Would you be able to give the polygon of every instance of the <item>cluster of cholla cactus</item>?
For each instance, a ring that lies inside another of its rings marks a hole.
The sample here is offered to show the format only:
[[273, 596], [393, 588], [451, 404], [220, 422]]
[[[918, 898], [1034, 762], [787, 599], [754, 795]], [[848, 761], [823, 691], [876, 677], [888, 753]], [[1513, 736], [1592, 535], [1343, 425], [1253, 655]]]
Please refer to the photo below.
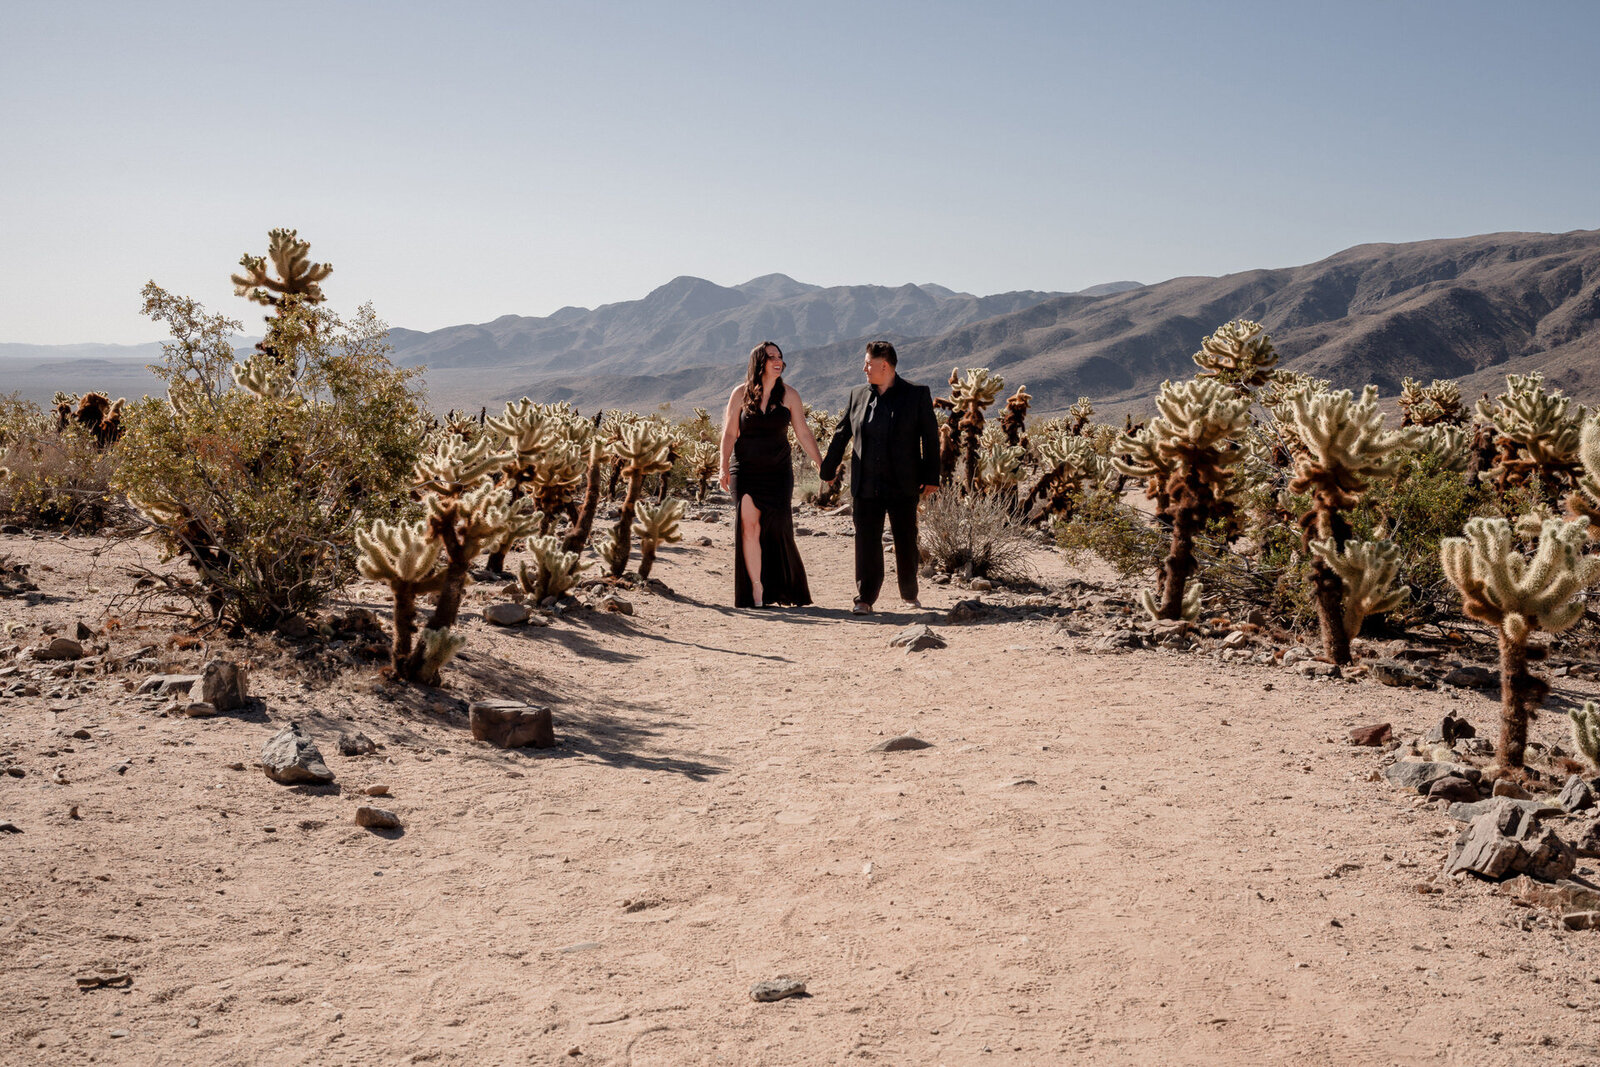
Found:
[[[546, 534], [560, 513], [575, 519], [572, 502], [587, 471], [589, 458], [587, 446], [592, 435], [592, 423], [573, 412], [568, 405], [539, 405], [525, 398], [507, 405], [502, 417], [485, 419], [484, 427], [511, 456], [496, 476], [496, 485], [508, 491], [513, 501], [529, 497], [540, 517], [537, 533]], [[505, 556], [515, 542], [532, 532], [514, 524], [490, 545], [487, 566], [490, 571], [503, 572]]]
[[627, 479], [627, 487], [617, 525], [599, 540], [596, 549], [613, 577], [622, 577], [631, 552], [632, 527], [644, 480], [648, 475], [668, 473], [672, 466], [671, 450], [672, 440], [666, 428], [653, 421], [639, 420], [619, 425], [608, 450], [617, 462], [617, 471]]
[[1579, 451], [1582, 428], [1589, 411], [1557, 389], [1546, 390], [1540, 373], [1507, 376], [1507, 390], [1492, 402], [1485, 398], [1476, 405], [1477, 414], [1494, 428], [1496, 450], [1489, 473], [1502, 493], [1512, 486], [1521, 486], [1537, 475], [1552, 502], [1575, 485], [1582, 466]]
[[1465, 421], [1466, 415], [1459, 387], [1453, 381], [1436, 379], [1426, 386], [1407, 376], [1403, 381], [1398, 403], [1401, 413], [1401, 426], [1434, 426], [1438, 425], [1459, 426]]
[[565, 550], [559, 538], [549, 534], [530, 536], [526, 542], [526, 551], [531, 560], [521, 562], [519, 569], [519, 584], [537, 606], [551, 603], [569, 591], [577, 582], [579, 574], [588, 565], [582, 562], [580, 553]]
[[1239, 394], [1248, 396], [1268, 382], [1279, 357], [1271, 340], [1261, 323], [1247, 320], [1234, 320], [1223, 325], [1202, 341], [1200, 350], [1193, 355], [1193, 361], [1200, 369], [1198, 377], [1214, 380], [1229, 387]]
[[[1291, 491], [1311, 495], [1311, 508], [1300, 518], [1307, 543], [1314, 553], [1313, 580], [1325, 652], [1332, 663], [1351, 663], [1350, 641], [1366, 614], [1389, 610], [1403, 602], [1397, 593], [1384, 588], [1382, 578], [1393, 582], [1396, 572], [1392, 543], [1353, 542], [1345, 512], [1356, 505], [1374, 478], [1393, 473], [1402, 458], [1401, 449], [1413, 446], [1420, 438], [1418, 430], [1386, 430], [1375, 387], [1367, 386], [1358, 402], [1349, 391], [1300, 391], [1288, 396], [1286, 407], [1302, 451], [1297, 457]], [[1365, 592], [1352, 604], [1351, 587]]]
[[950, 397], [936, 400], [936, 406], [949, 412], [940, 432], [941, 462], [941, 479], [947, 485], [955, 479], [957, 466], [961, 468], [960, 482], [968, 491], [978, 489], [986, 409], [996, 401], [1004, 387], [1004, 381], [986, 368], [969, 368], [965, 376], [960, 375], [959, 368], [953, 368], [949, 380], [951, 391]]
[[1092, 440], [1068, 426], [1047, 427], [1032, 436], [1033, 452], [1037, 465], [1033, 483], [1020, 505], [1025, 515], [1048, 515], [1070, 519], [1077, 499], [1086, 485], [1098, 484], [1105, 479], [1109, 469], [1108, 460], [1097, 451]]
[[1463, 538], [1447, 538], [1441, 545], [1441, 560], [1446, 575], [1461, 593], [1465, 614], [1498, 629], [1501, 675], [1502, 727], [1491, 777], [1519, 774], [1524, 764], [1528, 721], [1548, 691], [1548, 685], [1528, 672], [1529, 639], [1536, 630], [1556, 634], [1572, 626], [1583, 615], [1584, 605], [1577, 595], [1600, 579], [1600, 559], [1583, 555], [1588, 523], [1584, 518], [1568, 522], [1550, 518], [1542, 522], [1532, 559], [1518, 550], [1513, 525], [1503, 518], [1479, 517], [1468, 520]]
[[74, 423], [82, 427], [94, 440], [97, 448], [103, 451], [120, 439], [123, 431], [121, 415], [126, 403], [126, 397], [111, 401], [105, 393], [87, 392], [80, 396], [57, 392], [54, 398], [54, 410], [57, 418], [56, 429], [58, 434]]
[[1189, 581], [1197, 567], [1194, 551], [1195, 537], [1214, 519], [1230, 517], [1235, 509], [1233, 468], [1244, 453], [1238, 439], [1249, 423], [1250, 400], [1211, 377], [1176, 383], [1164, 382], [1157, 403], [1160, 415], [1138, 434], [1124, 434], [1117, 442], [1116, 470], [1146, 480], [1148, 494], [1157, 501], [1172, 523], [1171, 544], [1154, 592], [1144, 591], [1142, 600], [1147, 612], [1157, 619], [1197, 619], [1201, 597], [1200, 583]]
[[[514, 502], [508, 489], [496, 487], [493, 480], [512, 454], [493, 451], [488, 437], [470, 443], [439, 433], [415, 466], [415, 489], [421, 496], [427, 513], [415, 522], [388, 523], [380, 520], [357, 534], [358, 568], [365, 577], [389, 584], [394, 598], [394, 636], [390, 663], [396, 680], [437, 686], [442, 667], [466, 641], [453, 631], [475, 557], [512, 527], [536, 527], [539, 517], [526, 498]], [[434, 609], [418, 636], [416, 617], [419, 597], [434, 597]]]

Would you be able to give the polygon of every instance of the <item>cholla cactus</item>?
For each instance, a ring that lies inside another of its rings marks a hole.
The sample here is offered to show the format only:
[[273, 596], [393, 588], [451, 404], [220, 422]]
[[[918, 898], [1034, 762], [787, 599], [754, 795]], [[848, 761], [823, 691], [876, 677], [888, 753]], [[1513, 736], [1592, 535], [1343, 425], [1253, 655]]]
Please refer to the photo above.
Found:
[[594, 542], [594, 551], [606, 570], [616, 576], [625, 570], [628, 557], [627, 551], [618, 538], [616, 529], [612, 529], [597, 535]]
[[[326, 300], [319, 283], [331, 274], [332, 265], [313, 263], [309, 260], [309, 242], [298, 239], [297, 230], [280, 228], [269, 231], [268, 257], [244, 255], [239, 262], [244, 271], [230, 276], [237, 295], [277, 310], [292, 302], [317, 304]], [[280, 276], [275, 279], [267, 273], [267, 257]]]
[[1523, 375], [1507, 375], [1507, 390], [1492, 403], [1481, 399], [1476, 406], [1479, 416], [1493, 425], [1498, 436], [1498, 458], [1489, 472], [1494, 475], [1502, 493], [1508, 486], [1525, 484], [1536, 473], [1551, 491], [1574, 485], [1581, 467], [1579, 450], [1582, 426], [1589, 412], [1559, 390], [1545, 391], [1542, 374]]
[[1032, 398], [1026, 391], [1024, 386], [1019, 385], [1016, 391], [1006, 402], [1006, 409], [1001, 421], [1001, 428], [1005, 436], [1006, 443], [1026, 450], [1028, 446], [1026, 430], [1026, 418]]
[[1435, 379], [1429, 386], [1424, 386], [1417, 380], [1407, 377], [1403, 381], [1398, 403], [1402, 414], [1400, 426], [1460, 426], [1465, 418], [1460, 389], [1453, 381]]
[[263, 358], [259, 353], [243, 363], [235, 365], [232, 370], [233, 377], [240, 388], [263, 400], [285, 402], [296, 405], [303, 403], [303, 399], [295, 390], [295, 384], [287, 369], [274, 360]]
[[[544, 494], [553, 506], [545, 507], [545, 500], [539, 499], [536, 482], [543, 474], [546, 488], [554, 481], [575, 484], [582, 474], [581, 461], [575, 449], [565, 448], [562, 419], [548, 408], [524, 397], [514, 403], [508, 403], [501, 417], [484, 419], [485, 436], [497, 439], [496, 443], [509, 452], [509, 457], [497, 475], [497, 485], [509, 492], [513, 501], [533, 495], [539, 508], [538, 532], [543, 533], [554, 518], [555, 507], [563, 503], [558, 489]], [[488, 569], [497, 573], [503, 572], [505, 556], [514, 543], [535, 530], [523, 523], [517, 528], [509, 528], [489, 545]]]
[[1034, 437], [1040, 474], [1023, 501], [1022, 512], [1031, 516], [1038, 507], [1042, 514], [1059, 515], [1070, 518], [1076, 491], [1087, 482], [1098, 483], [1107, 475], [1106, 462], [1097, 452], [1089, 439], [1059, 428], [1054, 434]]
[[[1194, 580], [1187, 583], [1185, 591], [1175, 616], [1165, 616], [1192, 622], [1199, 618], [1204, 588], [1204, 582]], [[1140, 591], [1140, 604], [1152, 619], [1163, 618], [1154, 590], [1145, 589]]]
[[1160, 413], [1143, 433], [1119, 436], [1113, 465], [1123, 473], [1146, 478], [1151, 496], [1162, 471], [1167, 471], [1162, 488], [1172, 522], [1172, 542], [1151, 603], [1156, 619], [1182, 619], [1187, 583], [1197, 566], [1193, 553], [1194, 538], [1211, 519], [1231, 517], [1235, 507], [1233, 468], [1243, 454], [1237, 439], [1248, 424], [1251, 401], [1213, 379], [1202, 378], [1180, 383], [1164, 382], [1156, 404]]
[[1421, 426], [1421, 433], [1414, 447], [1419, 452], [1434, 456], [1439, 462], [1441, 469], [1456, 472], [1466, 472], [1472, 460], [1472, 447], [1473, 435], [1468, 428], [1443, 422]]
[[984, 412], [998, 397], [1004, 386], [1003, 379], [990, 373], [987, 368], [970, 368], [963, 379], [953, 368], [951, 379], [951, 400], [953, 415], [958, 414], [959, 452], [964, 458], [964, 483], [969, 490], [976, 488], [978, 474], [980, 445], [985, 419]]
[[533, 568], [524, 560], [519, 569], [519, 579], [522, 589], [531, 596], [535, 604], [542, 604], [548, 599], [561, 597], [576, 584], [578, 575], [586, 566], [578, 553], [564, 550], [559, 539], [552, 535], [543, 535], [529, 538], [526, 551], [532, 558]]
[[639, 574], [641, 578], [649, 578], [659, 544], [671, 544], [683, 540], [679, 525], [683, 517], [685, 508], [684, 501], [673, 498], [655, 504], [645, 503], [638, 507], [633, 532], [639, 539], [640, 557]]
[[619, 426], [616, 440], [611, 446], [611, 453], [617, 458], [620, 472], [628, 478], [628, 486], [617, 525], [612, 532], [610, 550], [605, 557], [612, 577], [622, 577], [631, 549], [631, 529], [641, 487], [646, 476], [665, 472], [671, 469], [670, 440], [663, 427], [654, 422], [640, 421]]
[[1069, 432], [1073, 435], [1081, 435], [1088, 420], [1094, 415], [1094, 409], [1088, 396], [1080, 396], [1077, 400], [1068, 410], [1067, 415], [1072, 420]]
[[1477, 517], [1467, 521], [1464, 538], [1448, 538], [1441, 542], [1441, 559], [1445, 573], [1462, 594], [1465, 614], [1498, 628], [1502, 686], [1502, 728], [1494, 771], [1506, 775], [1523, 766], [1528, 719], [1549, 690], [1546, 684], [1528, 672], [1528, 641], [1535, 629], [1557, 634], [1571, 626], [1582, 616], [1584, 604], [1576, 595], [1600, 579], [1600, 559], [1583, 556], [1588, 520], [1567, 521], [1545, 520], [1531, 561], [1516, 549], [1513, 527], [1506, 519]]
[[[395, 600], [395, 636], [391, 663], [395, 679], [437, 686], [442, 667], [465, 640], [450, 633], [456, 621], [474, 557], [509, 528], [529, 521], [529, 501], [512, 502], [509, 491], [492, 486], [489, 477], [509, 456], [490, 451], [487, 437], [469, 444], [445, 433], [432, 438], [432, 449], [417, 461], [415, 476], [427, 512], [423, 521], [395, 526], [380, 521], [357, 533], [358, 567], [364, 576], [390, 584]], [[417, 596], [434, 595], [436, 605], [422, 633], [422, 643], [413, 645]]]
[[1567, 497], [1565, 503], [1570, 515], [1589, 519], [1591, 536], [1595, 535], [1600, 524], [1600, 417], [1585, 420], [1580, 434], [1579, 457], [1584, 473], [1576, 479], [1576, 487]]
[[1398, 585], [1399, 549], [1392, 541], [1347, 541], [1340, 549], [1331, 540], [1313, 540], [1308, 543], [1314, 556], [1338, 576], [1342, 584], [1342, 623], [1346, 639], [1354, 639], [1367, 616], [1386, 613], [1397, 609], [1410, 601], [1411, 589]]
[[[1385, 430], [1383, 413], [1378, 409], [1376, 387], [1368, 385], [1357, 402], [1350, 391], [1316, 392], [1304, 388], [1288, 394], [1286, 405], [1290, 423], [1304, 451], [1297, 459], [1295, 476], [1289, 487], [1293, 492], [1311, 494], [1312, 506], [1301, 519], [1306, 538], [1329, 542], [1334, 551], [1342, 551], [1351, 531], [1342, 513], [1356, 504], [1374, 477], [1393, 473], [1403, 458], [1400, 450], [1415, 446], [1423, 434], [1419, 429]], [[1325, 651], [1329, 659], [1340, 665], [1351, 663], [1350, 637], [1344, 624], [1344, 585], [1328, 557], [1320, 554], [1311, 566]]]
[[978, 478], [980, 486], [987, 491], [1014, 495], [1022, 473], [1021, 462], [1025, 453], [1021, 445], [1009, 444], [1004, 436], [986, 434], [980, 457]]
[[1260, 323], [1246, 320], [1234, 320], [1223, 325], [1201, 343], [1201, 349], [1192, 356], [1195, 364], [1201, 368], [1199, 377], [1212, 379], [1228, 386], [1241, 395], [1247, 395], [1267, 382], [1279, 357], [1268, 335]]
[[1581, 709], [1569, 711], [1572, 738], [1577, 749], [1593, 768], [1600, 769], [1600, 705], [1592, 700], [1585, 702]]
[[701, 440], [694, 444], [688, 456], [692, 478], [696, 487], [696, 500], [704, 502], [712, 480], [717, 476], [720, 460], [720, 450], [717, 443]]

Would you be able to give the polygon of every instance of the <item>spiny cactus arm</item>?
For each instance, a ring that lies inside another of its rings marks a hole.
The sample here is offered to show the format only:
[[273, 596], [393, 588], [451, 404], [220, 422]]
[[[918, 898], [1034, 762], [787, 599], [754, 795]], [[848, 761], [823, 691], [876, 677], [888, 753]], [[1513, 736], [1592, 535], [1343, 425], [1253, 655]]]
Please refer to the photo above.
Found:
[[441, 670], [467, 643], [466, 636], [453, 633], [450, 627], [439, 629], [424, 628], [421, 632], [421, 642], [417, 649], [420, 653], [420, 669], [416, 678], [424, 684], [432, 685], [437, 683]]
[[556, 421], [543, 407], [525, 397], [514, 403], [508, 403], [502, 416], [485, 419], [485, 426], [500, 436], [505, 446], [515, 454], [514, 463], [525, 464], [555, 443], [560, 433]]
[[1178, 383], [1164, 382], [1156, 403], [1161, 414], [1150, 425], [1157, 448], [1167, 455], [1217, 449], [1243, 432], [1248, 425], [1251, 402], [1220, 383], [1210, 379], [1193, 379]]
[[297, 405], [303, 401], [294, 391], [294, 381], [287, 367], [278, 361], [264, 358], [253, 357], [242, 364], [236, 364], [232, 369], [233, 377], [240, 388], [263, 400], [287, 400]]
[[280, 306], [288, 298], [297, 298], [306, 303], [321, 303], [326, 299], [319, 285], [333, 270], [331, 264], [312, 263], [309, 259], [309, 242], [300, 240], [295, 229], [275, 229], [269, 232], [268, 254], [280, 277], [276, 280], [267, 273], [265, 257], [245, 255], [239, 260], [244, 273], [231, 275], [236, 295], [243, 296], [263, 305]]
[[1408, 588], [1397, 585], [1399, 566], [1399, 549], [1392, 541], [1347, 541], [1341, 553], [1332, 540], [1314, 540], [1309, 543], [1310, 550], [1337, 574], [1343, 585], [1343, 621], [1346, 635], [1352, 639], [1357, 635], [1366, 617], [1396, 610], [1409, 601], [1411, 593]]
[[459, 495], [503, 468], [512, 457], [512, 453], [492, 450], [494, 443], [487, 434], [469, 443], [449, 434], [440, 434], [431, 448], [418, 458], [415, 469], [415, 478], [419, 488], [449, 495]]
[[356, 531], [358, 571], [366, 578], [387, 583], [421, 583], [435, 571], [441, 549], [440, 542], [430, 536], [426, 522], [394, 523], [378, 520], [366, 529]]
[[676, 498], [670, 498], [658, 504], [642, 503], [636, 509], [633, 533], [643, 540], [671, 544], [683, 540], [679, 525], [685, 510], [684, 502]]
[[626, 568], [626, 559], [620, 560], [620, 566], [617, 558], [620, 553], [619, 541], [615, 530], [607, 530], [596, 538], [594, 542], [594, 550], [599, 559], [604, 563], [608, 571], [616, 575]]
[[1600, 769], [1600, 705], [1592, 700], [1584, 702], [1583, 708], [1569, 711], [1572, 738], [1576, 747], [1593, 768]]

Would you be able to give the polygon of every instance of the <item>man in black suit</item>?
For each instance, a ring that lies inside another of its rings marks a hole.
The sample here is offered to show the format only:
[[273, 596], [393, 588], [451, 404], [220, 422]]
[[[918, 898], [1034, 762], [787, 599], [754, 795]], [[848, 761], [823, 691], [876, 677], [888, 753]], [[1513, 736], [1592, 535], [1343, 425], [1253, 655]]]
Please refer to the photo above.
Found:
[[855, 532], [855, 569], [857, 592], [852, 612], [869, 615], [881, 589], [884, 576], [882, 533], [886, 516], [893, 536], [899, 593], [910, 606], [919, 608], [917, 572], [919, 559], [917, 513], [919, 499], [939, 489], [939, 452], [938, 433], [930, 389], [901, 379], [896, 372], [897, 355], [893, 345], [883, 340], [867, 344], [863, 369], [869, 383], [854, 389], [819, 471], [824, 482], [836, 480], [845, 449], [851, 447], [850, 476]]

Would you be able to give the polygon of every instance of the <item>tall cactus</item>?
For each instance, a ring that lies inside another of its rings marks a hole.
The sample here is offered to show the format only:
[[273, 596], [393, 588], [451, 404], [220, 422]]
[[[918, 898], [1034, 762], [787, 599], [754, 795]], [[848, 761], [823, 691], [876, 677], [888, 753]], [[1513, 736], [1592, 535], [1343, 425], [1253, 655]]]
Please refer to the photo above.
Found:
[[[542, 405], [535, 404], [526, 396], [516, 402], [507, 404], [502, 416], [486, 418], [483, 425], [509, 456], [497, 477], [497, 484], [508, 492], [513, 502], [531, 494], [530, 487], [542, 465], [546, 465], [550, 451], [562, 439], [560, 424]], [[513, 542], [533, 531], [509, 528], [490, 545], [486, 567], [496, 573], [503, 573], [505, 557]], [[540, 516], [542, 523], [554, 515], [546, 512]]]
[[1582, 464], [1578, 454], [1583, 423], [1589, 412], [1559, 390], [1545, 390], [1541, 373], [1507, 376], [1507, 390], [1492, 403], [1485, 399], [1478, 401], [1477, 414], [1495, 427], [1498, 453], [1490, 471], [1502, 493], [1509, 487], [1524, 485], [1534, 474], [1540, 477], [1547, 491], [1553, 494], [1575, 484]]
[[1397, 584], [1399, 569], [1399, 548], [1391, 541], [1347, 541], [1342, 548], [1335, 547], [1332, 541], [1312, 540], [1309, 547], [1315, 558], [1337, 575], [1342, 585], [1342, 626], [1347, 641], [1355, 637], [1368, 616], [1394, 611], [1410, 601], [1411, 590]]
[[1528, 672], [1528, 641], [1535, 629], [1558, 634], [1582, 617], [1584, 605], [1575, 595], [1600, 579], [1600, 559], [1582, 555], [1588, 523], [1584, 518], [1568, 522], [1552, 519], [1542, 522], [1537, 547], [1531, 560], [1516, 549], [1513, 525], [1503, 518], [1476, 517], [1467, 521], [1464, 537], [1441, 541], [1441, 561], [1446, 575], [1461, 593], [1465, 614], [1498, 629], [1501, 673], [1502, 725], [1493, 776], [1512, 774], [1523, 766], [1529, 717], [1548, 692], [1548, 685]]
[[1016, 391], [1006, 402], [1006, 409], [1001, 421], [1001, 427], [1008, 445], [1019, 447], [1026, 450], [1029, 445], [1026, 430], [1026, 418], [1033, 397], [1025, 391], [1025, 386], [1019, 385]]
[[1343, 551], [1351, 531], [1343, 512], [1357, 504], [1373, 478], [1393, 472], [1402, 460], [1401, 449], [1416, 445], [1422, 431], [1412, 428], [1392, 432], [1384, 428], [1384, 417], [1377, 405], [1377, 389], [1369, 384], [1357, 402], [1350, 391], [1295, 390], [1287, 396], [1285, 407], [1302, 452], [1296, 458], [1296, 474], [1289, 487], [1295, 493], [1310, 493], [1313, 504], [1301, 519], [1306, 541], [1325, 541], [1329, 548], [1314, 560], [1312, 570], [1325, 653], [1333, 663], [1351, 663], [1350, 635], [1345, 626], [1345, 585], [1331, 560]]
[[663, 428], [657, 423], [642, 421], [619, 426], [617, 438], [611, 447], [611, 453], [617, 459], [621, 473], [627, 478], [627, 488], [618, 523], [611, 532], [611, 543], [607, 561], [612, 577], [622, 577], [631, 550], [631, 531], [643, 481], [648, 475], [663, 473], [671, 469], [670, 441]]
[[1199, 609], [1198, 593], [1186, 588], [1197, 566], [1193, 553], [1194, 539], [1210, 520], [1233, 515], [1233, 468], [1243, 454], [1237, 438], [1247, 426], [1251, 401], [1215, 380], [1202, 378], [1180, 383], [1164, 382], [1156, 404], [1160, 413], [1142, 435], [1122, 434], [1117, 441], [1116, 470], [1146, 479], [1153, 497], [1159, 480], [1172, 518], [1172, 542], [1155, 593], [1146, 592], [1142, 597], [1146, 610], [1157, 619], [1197, 618]]
[[976, 489], [981, 457], [981, 443], [986, 409], [995, 402], [1004, 387], [1003, 379], [990, 373], [987, 368], [970, 368], [965, 376], [958, 378], [953, 368], [951, 401], [954, 413], [958, 414], [959, 450], [963, 464], [963, 482], [968, 490]]

